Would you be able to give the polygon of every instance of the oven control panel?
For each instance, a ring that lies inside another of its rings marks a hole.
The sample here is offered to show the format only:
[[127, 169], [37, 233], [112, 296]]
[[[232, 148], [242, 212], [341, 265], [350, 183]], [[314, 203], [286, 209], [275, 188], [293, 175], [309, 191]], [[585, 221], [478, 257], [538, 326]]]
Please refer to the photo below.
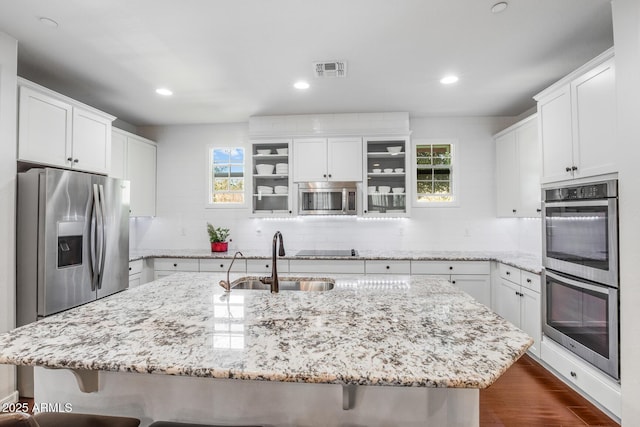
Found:
[[617, 182], [614, 180], [610, 181], [596, 183], [577, 186], [571, 186], [548, 189], [544, 190], [544, 201], [567, 201], [574, 200], [597, 199], [603, 199], [617, 196]]

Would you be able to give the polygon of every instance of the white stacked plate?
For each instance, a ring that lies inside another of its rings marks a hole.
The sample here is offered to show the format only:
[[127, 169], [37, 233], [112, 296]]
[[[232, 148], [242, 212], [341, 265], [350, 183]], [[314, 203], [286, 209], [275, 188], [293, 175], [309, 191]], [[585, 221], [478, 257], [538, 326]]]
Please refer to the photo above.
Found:
[[257, 186], [257, 193], [260, 194], [273, 194], [274, 190], [274, 188], [269, 186]]
[[288, 164], [286, 163], [277, 163], [275, 167], [275, 173], [279, 175], [288, 174]]
[[262, 155], [267, 155], [271, 154], [272, 149], [257, 149], [257, 154]]
[[276, 151], [278, 155], [288, 155], [288, 148], [277, 148]]
[[274, 188], [275, 194], [288, 194], [288, 186], [275, 186], [275, 190]]

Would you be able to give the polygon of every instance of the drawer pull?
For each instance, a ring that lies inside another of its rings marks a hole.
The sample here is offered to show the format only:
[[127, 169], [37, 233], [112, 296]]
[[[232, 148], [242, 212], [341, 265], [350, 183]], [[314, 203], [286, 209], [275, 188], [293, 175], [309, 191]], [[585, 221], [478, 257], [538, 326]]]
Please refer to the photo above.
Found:
[[453, 266], [449, 266], [449, 270], [453, 270]]
[[575, 371], [571, 371], [570, 373], [571, 377], [576, 378], [577, 378], [577, 375]]
[[131, 269], [133, 268], [129, 267], [129, 271], [133, 270]]
[[510, 276], [509, 275], [512, 273], [510, 271], [506, 271], [506, 275]]
[[386, 269], [389, 270], [390, 268], [389, 264], [388, 266], [387, 264]]
[[224, 268], [224, 265], [222, 264], [220, 264], [220, 268]]
[[533, 281], [529, 278], [527, 278], [526, 281], [527, 283], [531, 283]]
[[265, 268], [267, 268], [268, 270], [269, 266], [268, 263], [267, 265], [266, 263]]
[[457, 282], [454, 280], [452, 280], [452, 284], [455, 284]]
[[177, 267], [177, 263], [174, 263], [173, 266], [176, 267]]

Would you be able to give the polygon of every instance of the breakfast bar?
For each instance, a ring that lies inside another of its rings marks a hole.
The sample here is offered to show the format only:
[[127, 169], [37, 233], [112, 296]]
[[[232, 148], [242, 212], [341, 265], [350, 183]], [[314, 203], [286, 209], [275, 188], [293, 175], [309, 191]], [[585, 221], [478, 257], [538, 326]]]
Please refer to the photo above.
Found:
[[141, 418], [143, 427], [159, 419], [234, 425], [245, 423], [279, 426], [382, 425], [478, 425], [479, 389], [488, 387], [531, 346], [533, 339], [445, 280], [404, 276], [336, 277], [334, 289], [320, 292], [288, 291], [272, 294], [267, 291], [234, 289], [228, 294], [217, 284], [226, 276], [218, 273], [178, 273], [45, 319], [0, 335], [0, 363], [36, 366], [35, 402], [72, 403], [74, 411], [125, 415]]

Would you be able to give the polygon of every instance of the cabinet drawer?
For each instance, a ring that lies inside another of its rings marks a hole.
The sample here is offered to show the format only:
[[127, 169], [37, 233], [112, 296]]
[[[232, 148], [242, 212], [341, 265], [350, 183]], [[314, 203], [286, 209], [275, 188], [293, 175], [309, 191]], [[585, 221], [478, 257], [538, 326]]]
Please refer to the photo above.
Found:
[[542, 340], [541, 351], [542, 360], [549, 365], [561, 375], [567, 383], [572, 384], [581, 390], [616, 416], [621, 417], [621, 396], [620, 385], [612, 379], [586, 363], [552, 341], [546, 338]]
[[129, 276], [129, 288], [133, 288], [141, 285], [142, 284], [141, 279], [141, 275], [139, 274], [135, 275], [133, 275]]
[[[266, 273], [270, 274], [272, 270], [272, 264], [271, 259], [247, 259], [246, 262], [246, 271], [252, 273]], [[278, 259], [277, 264], [277, 269], [279, 274], [289, 272], [289, 261], [285, 259]]]
[[339, 274], [365, 274], [365, 265], [363, 260], [289, 260], [289, 269], [290, 273], [316, 273]]
[[199, 271], [199, 263], [197, 259], [171, 258], [156, 258], [154, 261], [154, 270], [159, 271], [184, 271], [195, 272]]
[[[216, 259], [200, 259], [200, 272], [226, 272], [231, 264], [232, 260], [231, 258], [220, 258]], [[232, 266], [231, 271], [234, 272], [246, 272], [246, 260], [242, 259], [236, 259]]]
[[504, 279], [508, 280], [517, 284], [521, 284], [521, 270], [515, 267], [510, 266], [505, 264], [499, 263], [499, 269], [500, 277]]
[[537, 293], [541, 293], [541, 280], [540, 275], [532, 273], [525, 271], [521, 271], [521, 285]]
[[136, 274], [141, 273], [143, 268], [143, 260], [142, 259], [129, 262], [129, 274], [130, 276]]
[[367, 260], [365, 263], [366, 274], [410, 274], [411, 270], [411, 266], [410, 261], [403, 261]]
[[411, 275], [440, 275], [463, 274], [490, 274], [490, 261], [411, 261]]

